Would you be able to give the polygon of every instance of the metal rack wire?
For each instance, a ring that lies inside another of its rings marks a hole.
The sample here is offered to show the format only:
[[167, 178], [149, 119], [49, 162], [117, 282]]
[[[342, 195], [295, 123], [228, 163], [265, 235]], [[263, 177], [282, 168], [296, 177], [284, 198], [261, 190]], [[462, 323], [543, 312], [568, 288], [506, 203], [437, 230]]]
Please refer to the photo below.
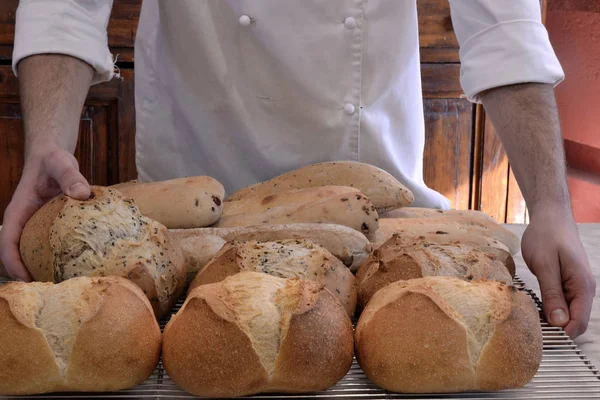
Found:
[[[514, 282], [516, 287], [528, 293], [535, 301], [540, 311], [540, 321], [543, 333], [543, 358], [539, 369], [532, 381], [522, 388], [486, 393], [482, 392], [443, 394], [400, 394], [384, 391], [369, 381], [355, 361], [347, 375], [335, 386], [321, 392], [295, 395], [268, 393], [247, 397], [254, 399], [409, 399], [579, 399], [600, 399], [600, 372], [562, 329], [550, 326], [545, 320], [541, 311], [541, 302], [532, 290], [526, 288], [524, 282], [516, 276]], [[78, 398], [95, 399], [125, 398], [134, 399], [180, 399], [195, 398], [174, 384], [159, 363], [158, 367], [148, 380], [134, 388], [112, 393], [63, 393], [29, 396], [0, 397], [8, 399], [20, 398], [37, 399]], [[184, 300], [180, 300], [176, 306], [174, 313], [182, 306]], [[161, 330], [167, 321], [161, 321]]]

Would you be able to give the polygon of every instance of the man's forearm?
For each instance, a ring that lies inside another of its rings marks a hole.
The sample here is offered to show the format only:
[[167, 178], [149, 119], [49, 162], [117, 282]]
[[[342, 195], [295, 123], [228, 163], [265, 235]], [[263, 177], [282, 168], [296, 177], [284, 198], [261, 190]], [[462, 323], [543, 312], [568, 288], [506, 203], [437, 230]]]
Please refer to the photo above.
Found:
[[90, 86], [93, 75], [93, 68], [81, 60], [65, 55], [36, 55], [23, 59], [18, 66], [18, 70], [25, 137], [25, 145], [26, 157], [33, 151], [54, 146], [73, 152], [77, 141], [80, 116], [84, 101]]
[[492, 122], [506, 151], [514, 173], [532, 215], [539, 210], [550, 208], [565, 211], [570, 210], [570, 202], [566, 179], [564, 154], [558, 114], [552, 85], [529, 83], [501, 87], [489, 90], [480, 95], [487, 114]]

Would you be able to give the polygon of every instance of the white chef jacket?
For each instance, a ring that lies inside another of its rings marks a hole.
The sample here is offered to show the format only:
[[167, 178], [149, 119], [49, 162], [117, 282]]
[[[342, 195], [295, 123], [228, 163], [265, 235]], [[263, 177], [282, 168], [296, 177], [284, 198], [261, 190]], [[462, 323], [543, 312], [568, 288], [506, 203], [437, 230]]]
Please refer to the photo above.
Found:
[[[421, 86], [416, 0], [144, 0], [135, 45], [136, 162], [140, 181], [152, 181], [192, 175], [209, 175], [221, 181], [229, 193], [244, 186], [311, 163], [332, 160], [353, 160], [373, 164], [391, 173], [414, 192], [417, 206], [448, 208], [449, 200], [423, 184], [424, 121]], [[478, 93], [486, 89], [514, 83], [537, 82], [557, 84], [564, 76], [540, 19], [539, 0], [450, 0], [454, 28], [461, 46], [461, 84], [468, 99], [478, 102]], [[61, 53], [80, 58], [95, 68], [94, 84], [114, 77], [113, 57], [108, 49], [106, 28], [112, 4], [111, 0], [21, 0], [17, 13], [13, 69], [22, 58], [38, 53]]]

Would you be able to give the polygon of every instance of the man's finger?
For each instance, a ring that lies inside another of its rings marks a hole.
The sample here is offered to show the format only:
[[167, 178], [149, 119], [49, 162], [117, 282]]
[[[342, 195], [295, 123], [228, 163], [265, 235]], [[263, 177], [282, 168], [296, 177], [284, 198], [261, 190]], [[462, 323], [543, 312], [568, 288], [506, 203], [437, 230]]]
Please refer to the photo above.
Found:
[[85, 200], [89, 198], [91, 191], [88, 183], [83, 175], [79, 171], [77, 167], [77, 163], [71, 155], [65, 152], [61, 152], [51, 157], [47, 157], [44, 163], [45, 172], [57, 181], [62, 191], [69, 196], [79, 200]]
[[20, 235], [26, 223], [30, 217], [37, 209], [37, 205], [27, 200], [27, 196], [24, 198], [17, 192], [10, 203], [5, 212], [2, 230], [0, 233], [0, 239], [1, 259], [8, 274], [14, 279], [28, 282], [32, 280], [30, 275], [23, 263], [22, 263], [18, 246], [19, 246]]
[[590, 269], [588, 261], [584, 251], [578, 252], [573, 252], [568, 248], [560, 253], [560, 261], [565, 277], [564, 285], [566, 298], [569, 303], [570, 320], [565, 330], [573, 339], [586, 331], [591, 312], [595, 291], [595, 281]]
[[569, 306], [570, 314], [570, 320], [564, 329], [571, 338], [575, 338], [584, 333], [587, 329], [589, 319], [591, 312], [593, 296], [587, 293], [582, 293], [581, 295], [577, 295], [571, 302]]
[[537, 265], [532, 269], [538, 272], [537, 276], [540, 286], [542, 298], [543, 308], [546, 318], [551, 325], [555, 326], [564, 327], [569, 321], [569, 310], [563, 292], [561, 273], [558, 254], [554, 256], [549, 256], [537, 261], [545, 264], [543, 265]]

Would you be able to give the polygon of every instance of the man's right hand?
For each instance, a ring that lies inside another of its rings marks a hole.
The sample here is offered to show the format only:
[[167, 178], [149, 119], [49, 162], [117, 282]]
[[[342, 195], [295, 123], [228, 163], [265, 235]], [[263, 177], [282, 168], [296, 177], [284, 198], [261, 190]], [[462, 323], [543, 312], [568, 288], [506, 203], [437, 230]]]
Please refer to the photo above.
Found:
[[62, 192], [73, 198], [84, 200], [90, 196], [90, 186], [79, 170], [77, 161], [73, 155], [66, 151], [55, 146], [36, 146], [40, 150], [31, 149], [26, 159], [22, 176], [10, 203], [5, 211], [2, 229], [0, 233], [0, 256], [8, 273], [14, 280], [31, 281], [29, 273], [21, 260], [19, 249], [19, 242], [22, 230], [29, 219], [42, 205]]

